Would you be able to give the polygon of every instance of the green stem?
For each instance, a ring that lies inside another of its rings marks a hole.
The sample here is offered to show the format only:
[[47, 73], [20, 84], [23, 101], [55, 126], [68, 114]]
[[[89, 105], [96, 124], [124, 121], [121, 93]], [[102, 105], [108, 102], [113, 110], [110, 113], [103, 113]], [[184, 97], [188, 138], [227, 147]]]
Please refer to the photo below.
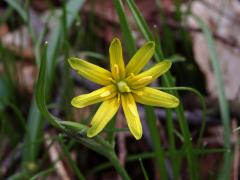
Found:
[[108, 158], [111, 162], [113, 166], [114, 166], [117, 171], [121, 176], [124, 180], [129, 180], [131, 179], [128, 174], [124, 167], [121, 165], [119, 161], [117, 156], [116, 155], [114, 151], [111, 153], [110, 153]]
[[159, 136], [157, 125], [157, 119], [153, 108], [149, 106], [145, 106], [145, 110], [147, 119], [147, 123], [149, 130], [153, 145], [154, 149], [154, 150], [158, 155], [156, 158], [158, 168], [161, 175], [161, 178], [164, 180], [166, 180], [168, 177], [166, 169], [164, 162], [165, 162], [164, 155], [164, 151], [161, 144], [161, 140]]

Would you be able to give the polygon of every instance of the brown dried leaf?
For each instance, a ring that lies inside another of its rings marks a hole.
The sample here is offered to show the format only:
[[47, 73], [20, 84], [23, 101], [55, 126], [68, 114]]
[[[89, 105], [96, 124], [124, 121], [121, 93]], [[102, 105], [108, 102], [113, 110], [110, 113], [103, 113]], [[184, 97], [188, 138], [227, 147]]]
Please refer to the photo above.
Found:
[[[240, 55], [240, 33], [239, 35], [240, 29], [239, 20], [240, 10], [240, 2], [234, 1], [208, 0], [203, 1], [194, 1], [192, 5], [192, 12], [200, 17], [206, 23], [207, 23], [211, 30], [219, 36], [232, 42], [236, 46], [232, 46], [222, 41], [216, 40], [216, 47], [223, 77], [225, 88], [226, 95], [229, 100], [233, 100], [240, 97], [240, 80], [239, 82], [240, 73], [239, 69], [240, 67], [240, 63], [239, 59]], [[206, 40], [202, 34], [192, 33], [193, 40], [194, 52], [196, 61], [202, 71], [205, 75], [207, 83], [207, 88], [209, 92], [212, 97], [217, 97], [217, 88], [215, 83], [215, 79], [214, 75], [213, 70], [210, 64], [209, 53], [207, 44]], [[190, 21], [190, 27], [197, 27], [196, 22]]]
[[34, 86], [37, 76], [37, 67], [35, 65], [28, 63], [20, 61], [22, 62], [16, 62], [16, 77], [17, 79], [20, 92], [24, 94], [28, 93], [31, 94], [33, 93]]
[[34, 58], [34, 54], [32, 46], [31, 41], [27, 27], [23, 27], [13, 32], [10, 32], [1, 37], [1, 40], [4, 46], [18, 55], [28, 59], [32, 59]]

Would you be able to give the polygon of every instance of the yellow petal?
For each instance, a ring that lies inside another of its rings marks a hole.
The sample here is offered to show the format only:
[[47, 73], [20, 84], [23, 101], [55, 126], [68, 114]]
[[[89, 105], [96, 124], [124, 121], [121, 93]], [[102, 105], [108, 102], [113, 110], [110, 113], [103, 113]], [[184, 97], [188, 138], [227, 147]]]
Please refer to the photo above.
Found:
[[82, 76], [98, 84], [103, 85], [107, 85], [111, 84], [111, 76], [112, 78], [111, 72], [91, 63], [88, 62], [81, 59], [75, 58], [69, 58], [68, 61], [71, 67], [75, 70]]
[[157, 64], [151, 68], [135, 76], [128, 78], [127, 81], [128, 85], [133, 89], [137, 89], [142, 88], [154, 81], [157, 78], [169, 70], [172, 64], [172, 62], [167, 60], [165, 60]]
[[109, 85], [92, 92], [88, 94], [84, 94], [73, 98], [71, 102], [71, 104], [75, 107], [80, 108], [93, 104], [104, 101], [105, 100], [109, 99], [117, 95], [116, 86], [114, 85]]
[[142, 69], [148, 62], [150, 60], [154, 53], [155, 49], [155, 43], [152, 41], [145, 43], [135, 54], [130, 60], [126, 67], [126, 74], [129, 75], [132, 73], [134, 74], [138, 74]]
[[124, 78], [125, 76], [125, 67], [123, 58], [121, 42], [120, 41], [118, 38], [114, 38], [111, 43], [109, 50], [110, 58], [110, 62], [111, 72], [113, 73], [113, 77], [118, 80]]
[[94, 116], [92, 120], [90, 126], [92, 127], [88, 130], [87, 135], [88, 137], [92, 137], [96, 135], [100, 132], [102, 131], [102, 130], [112, 118], [116, 113], [119, 108], [120, 102], [119, 102], [116, 97], [112, 98], [103, 102]]
[[138, 112], [136, 104], [134, 99], [131, 93], [125, 93], [121, 95], [122, 103], [123, 110], [127, 121], [128, 126], [131, 132], [138, 141], [142, 136], [142, 128], [141, 123]]
[[170, 108], [174, 108], [178, 106], [179, 104], [179, 99], [172, 95], [162, 91], [160, 91], [156, 89], [148, 87], [145, 87], [137, 91], [134, 91], [133, 96], [136, 101], [136, 102], [147, 105], [159, 107]]

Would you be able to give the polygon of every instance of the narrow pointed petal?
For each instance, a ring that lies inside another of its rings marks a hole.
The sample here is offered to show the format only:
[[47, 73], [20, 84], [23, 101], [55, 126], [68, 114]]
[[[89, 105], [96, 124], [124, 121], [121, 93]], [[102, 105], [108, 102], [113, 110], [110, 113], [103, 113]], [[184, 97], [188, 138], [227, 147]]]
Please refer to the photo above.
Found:
[[94, 116], [92, 120], [90, 126], [92, 127], [88, 130], [87, 135], [88, 137], [92, 137], [96, 135], [102, 131], [102, 130], [112, 118], [115, 115], [119, 108], [120, 104], [120, 103], [116, 97], [112, 98], [103, 102], [100, 106], [98, 110]]
[[110, 62], [111, 72], [113, 73], [113, 77], [118, 80], [124, 78], [125, 76], [125, 67], [123, 57], [122, 48], [120, 40], [118, 38], [114, 38], [111, 43], [109, 50], [110, 58]]
[[133, 96], [136, 102], [143, 104], [157, 107], [170, 108], [176, 108], [179, 104], [179, 99], [176, 97], [172, 95], [162, 91], [153, 88], [147, 87], [145, 87], [137, 91], [134, 91]]
[[148, 62], [150, 60], [154, 53], [155, 49], [155, 43], [152, 41], [145, 43], [135, 54], [130, 60], [126, 67], [126, 74], [129, 75], [132, 73], [134, 74], [138, 74], [142, 69]]
[[136, 104], [134, 99], [131, 93], [126, 93], [122, 95], [121, 94], [122, 105], [123, 109], [127, 122], [129, 128], [131, 133], [132, 133], [134, 137], [138, 140], [142, 137], [142, 127], [138, 112]]
[[81, 108], [85, 107], [89, 105], [104, 101], [105, 100], [109, 99], [117, 95], [116, 86], [114, 85], [109, 85], [92, 92], [88, 94], [84, 94], [73, 98], [71, 102], [71, 103], [74, 107]]
[[128, 79], [127, 82], [132, 89], [137, 89], [142, 88], [146, 86], [152, 82], [157, 78], [169, 70], [172, 64], [172, 62], [167, 60], [165, 60], [155, 65], [151, 68], [133, 77]]
[[68, 61], [71, 67], [75, 70], [82, 76], [98, 84], [103, 85], [107, 85], [111, 84], [111, 79], [112, 75], [111, 72], [91, 63], [88, 62], [81, 59], [75, 58], [69, 58]]

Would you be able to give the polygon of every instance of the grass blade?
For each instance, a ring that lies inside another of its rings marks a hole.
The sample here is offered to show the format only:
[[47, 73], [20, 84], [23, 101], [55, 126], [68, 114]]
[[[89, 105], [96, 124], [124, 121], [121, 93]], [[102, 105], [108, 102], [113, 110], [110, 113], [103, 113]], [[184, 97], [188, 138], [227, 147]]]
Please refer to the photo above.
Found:
[[154, 112], [153, 107], [147, 106], [145, 106], [146, 120], [146, 121], [148, 125], [149, 130], [153, 145], [155, 153], [158, 154], [157, 159], [157, 163], [160, 173], [162, 179], [168, 179], [167, 173], [165, 165], [164, 154], [164, 152], [161, 146], [161, 142], [158, 131], [156, 123], [156, 116]]
[[[35, 144], [33, 143], [38, 137], [43, 127], [43, 121], [35, 101], [35, 94], [33, 99], [28, 117], [28, 131], [25, 138], [25, 142], [23, 143], [27, 144], [24, 148], [23, 153], [24, 151], [23, 160], [23, 165], [28, 162], [32, 162], [34, 161], [39, 150], [39, 144]], [[47, 66], [46, 72], [48, 81], [46, 87], [47, 87], [46, 91], [46, 95], [50, 91], [52, 82], [54, 77], [57, 55], [59, 51], [59, 49], [62, 45], [61, 41], [62, 35], [61, 37], [62, 31], [62, 24], [58, 22], [58, 25], [50, 35], [50, 39], [48, 43], [47, 54], [47, 62], [46, 68]], [[72, 0], [67, 3], [67, 28], [70, 28], [71, 24], [72, 24], [75, 17], [81, 7], [82, 7], [84, 0]], [[58, 124], [53, 121], [52, 122], [54, 125], [59, 127], [59, 124]], [[40, 49], [39, 51], [35, 49], [35, 52], [40, 52]], [[35, 145], [28, 146], [26, 146], [30, 144], [34, 144]], [[39, 57], [38, 53], [35, 57]], [[46, 109], [41, 109], [44, 110], [46, 113]], [[38, 44], [37, 42], [36, 47]], [[46, 61], [45, 58], [44, 61]]]
[[139, 160], [142, 172], [143, 172], [144, 178], [145, 180], [149, 180], [146, 170], [144, 166], [141, 158], [139, 158]]
[[76, 162], [72, 159], [71, 155], [67, 147], [64, 143], [62, 137], [59, 137], [59, 141], [63, 151], [64, 155], [66, 155], [67, 160], [71, 168], [75, 173], [77, 177], [79, 180], [83, 180], [85, 179], [82, 173], [77, 166]]
[[41, 62], [40, 70], [39, 72], [39, 76], [36, 87], [36, 103], [40, 111], [49, 122], [52, 125], [57, 128], [62, 129], [62, 127], [56, 117], [53, 117], [48, 111], [46, 106], [45, 97], [45, 88], [46, 70], [46, 54], [47, 46], [45, 46], [42, 59]]
[[23, 7], [19, 4], [20, 2], [21, 1], [11, 0], [5, 0], [5, 2], [7, 2], [11, 7], [15, 9], [24, 21], [25, 22], [26, 22], [28, 18], [27, 15], [27, 14]]
[[[212, 64], [215, 77], [215, 79], [217, 87], [217, 92], [219, 101], [221, 117], [223, 126], [224, 128], [224, 142], [225, 148], [230, 149], [230, 132], [231, 134], [230, 125], [230, 116], [228, 103], [225, 94], [224, 89], [224, 85], [221, 72], [219, 63], [217, 53], [212, 34], [206, 24], [197, 16], [193, 15], [194, 18], [197, 22], [202, 30], [205, 37], [206, 38], [209, 51], [210, 59]], [[231, 153], [228, 152], [224, 153], [224, 159], [223, 168], [219, 176], [219, 179], [223, 179], [222, 180], [231, 178], [230, 177], [231, 165]]]
[[179, 90], [190, 91], [194, 93], [198, 96], [201, 103], [203, 115], [202, 120], [201, 127], [199, 133], [198, 142], [197, 140], [197, 143], [199, 147], [202, 139], [202, 137], [205, 129], [206, 123], [206, 119], [207, 109], [204, 97], [203, 96], [199, 91], [194, 88], [188, 87], [182, 87], [178, 86], [180, 87], [158, 87], [160, 88], [156, 87], [156, 88], [160, 90]]
[[126, 13], [124, 11], [123, 7], [122, 0], [114, 0], [114, 5], [118, 15], [120, 23], [122, 34], [123, 32], [123, 39], [125, 43], [126, 48], [129, 56], [133, 56], [137, 48], [136, 47], [132, 33], [127, 20]]
[[40, 178], [44, 176], [44, 177], [49, 174], [53, 172], [55, 169], [56, 168], [52, 167], [50, 168], [49, 168], [40, 172], [36, 174], [32, 177], [31, 178], [30, 180], [35, 180]]

